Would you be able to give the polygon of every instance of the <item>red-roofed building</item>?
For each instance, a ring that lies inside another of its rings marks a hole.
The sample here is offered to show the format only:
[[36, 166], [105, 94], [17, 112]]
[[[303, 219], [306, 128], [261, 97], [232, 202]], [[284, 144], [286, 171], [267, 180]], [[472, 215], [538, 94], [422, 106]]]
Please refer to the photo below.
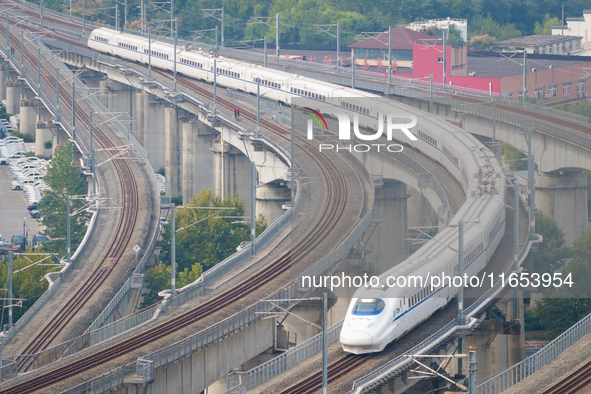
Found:
[[[427, 43], [431, 45], [441, 42], [432, 36], [406, 28], [402, 26], [392, 28], [392, 58], [395, 59], [399, 67], [404, 68], [412, 68], [413, 54], [413, 46], [417, 43]], [[375, 66], [378, 59], [381, 59], [387, 62], [389, 53], [389, 36], [388, 31], [376, 34], [348, 46], [351, 50], [351, 55], [357, 59], [356, 64], [363, 64], [366, 57], [370, 65]]]

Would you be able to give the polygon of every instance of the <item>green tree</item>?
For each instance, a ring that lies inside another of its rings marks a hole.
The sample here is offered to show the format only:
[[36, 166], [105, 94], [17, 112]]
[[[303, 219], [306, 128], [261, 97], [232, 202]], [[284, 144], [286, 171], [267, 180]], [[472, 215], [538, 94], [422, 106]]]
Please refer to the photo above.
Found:
[[161, 263], [149, 269], [148, 270], [145, 276], [145, 286], [147, 291], [143, 296], [142, 308], [153, 304], [160, 300], [158, 293], [160, 291], [171, 288], [171, 267]]
[[509, 164], [512, 171], [516, 171], [527, 170], [527, 161], [523, 159], [527, 156], [522, 152], [508, 144], [503, 143], [501, 147], [502, 149], [502, 153], [506, 162]]
[[[48, 251], [57, 253], [61, 256], [65, 255], [67, 247], [67, 220], [66, 211], [67, 197], [85, 194], [86, 184], [84, 177], [76, 163], [73, 159], [74, 145], [66, 140], [57, 151], [48, 169], [48, 174], [43, 178], [50, 189], [43, 191], [42, 202], [38, 205], [46, 227], [45, 233], [51, 240], [45, 244]], [[70, 216], [70, 227], [72, 249], [74, 251], [85, 235], [90, 214], [83, 210], [84, 202], [80, 199], [71, 199], [70, 212], [75, 214]]]
[[[13, 271], [22, 270], [13, 274], [13, 298], [17, 299], [22, 298], [22, 307], [13, 307], [13, 321], [16, 322], [36, 301], [48, 287], [48, 282], [44, 279], [44, 275], [49, 272], [58, 270], [61, 268], [35, 264], [43, 259], [44, 264], [51, 262], [58, 263], [47, 256], [37, 255], [20, 256], [13, 256]], [[1, 294], [3, 298], [7, 297], [6, 289], [7, 287], [8, 264], [5, 259], [0, 262], [0, 286], [3, 290]], [[2, 325], [7, 324], [8, 320], [7, 314], [5, 313], [2, 320]], [[44, 253], [43, 249], [40, 248], [35, 251], [39, 253]], [[5, 306], [8, 303], [4, 301]], [[13, 304], [17, 304], [16, 300]]]
[[567, 259], [571, 256], [571, 252], [569, 248], [565, 246], [566, 241], [562, 230], [561, 230], [553, 219], [537, 210], [535, 220], [536, 220], [535, 231], [543, 237], [543, 241], [539, 246], [533, 257], [534, 271], [541, 274], [546, 273], [553, 273], [564, 267]]
[[534, 34], [539, 35], [550, 35], [552, 34], [551, 30], [551, 26], [554, 25], [560, 25], [561, 23], [560, 19], [556, 17], [551, 18], [549, 14], [546, 14], [542, 23], [536, 22], [535, 25], [534, 30]]
[[591, 288], [589, 284], [591, 280], [591, 240], [591, 229], [573, 243], [572, 251], [573, 260], [561, 272], [563, 278], [569, 279], [572, 283], [557, 287], [551, 286], [535, 309], [535, 313], [541, 323], [548, 326], [548, 334], [552, 339], [563, 332], [585, 316], [591, 313]]
[[516, 28], [514, 24], [509, 24], [501, 26], [498, 22], [490, 16], [485, 17], [479, 16], [469, 23], [469, 36], [477, 35], [482, 36], [486, 34], [496, 39], [496, 41], [501, 41], [521, 36], [522, 35], [521, 31]]
[[[243, 201], [238, 198], [233, 199], [229, 197], [221, 198], [216, 196], [209, 190], [203, 189], [199, 195], [194, 195], [186, 207], [229, 208], [233, 209], [179, 209], [175, 211], [176, 239], [176, 256], [177, 287], [180, 288], [197, 280], [203, 272], [234, 253], [241, 242], [250, 240], [250, 226], [239, 219], [244, 216], [245, 209]], [[171, 282], [170, 255], [171, 251], [170, 238], [171, 231], [170, 224], [164, 225], [162, 254], [160, 255], [161, 263], [147, 271], [146, 278], [147, 293], [141, 306], [147, 306], [159, 300], [157, 292], [170, 288]], [[267, 227], [263, 216], [259, 215], [256, 224], [256, 234], [258, 235]]]
[[[223, 199], [214, 195], [210, 190], [203, 189], [199, 195], [194, 195], [186, 207], [230, 208], [234, 209], [180, 209], [176, 211], [176, 261], [179, 266], [179, 272], [192, 267], [195, 262], [199, 262], [205, 271], [235, 252], [239, 244], [250, 239], [250, 226], [243, 223], [237, 223], [245, 214], [244, 202], [238, 198], [233, 199], [228, 196]], [[164, 238], [161, 260], [168, 263], [170, 259], [170, 224], [164, 227], [163, 240]], [[259, 216], [257, 223], [257, 234], [263, 231], [266, 226], [263, 217]], [[225, 220], [224, 216], [233, 217]]]

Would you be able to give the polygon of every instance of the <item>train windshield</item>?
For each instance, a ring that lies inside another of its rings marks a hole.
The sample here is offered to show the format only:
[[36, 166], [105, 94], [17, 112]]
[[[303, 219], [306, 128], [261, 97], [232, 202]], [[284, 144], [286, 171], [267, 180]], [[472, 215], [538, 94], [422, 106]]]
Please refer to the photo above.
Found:
[[381, 299], [359, 299], [355, 305], [353, 311], [353, 315], [376, 315], [380, 313], [384, 309], [385, 305], [384, 301]]

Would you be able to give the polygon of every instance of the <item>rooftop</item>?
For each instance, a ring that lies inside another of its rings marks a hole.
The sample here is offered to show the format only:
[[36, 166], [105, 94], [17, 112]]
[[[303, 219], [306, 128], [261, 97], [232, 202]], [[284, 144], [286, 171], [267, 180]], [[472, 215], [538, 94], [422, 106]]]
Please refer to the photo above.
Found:
[[[469, 73], [475, 72], [477, 77], [505, 77], [523, 74], [523, 58], [521, 53], [513, 54], [507, 54], [507, 57], [499, 56], [488, 56], [480, 54], [469, 53], [467, 64]], [[588, 60], [583, 59], [577, 60], [545, 59], [538, 59], [528, 56], [527, 61], [527, 68], [530, 73], [534, 68], [538, 71], [545, 69], [549, 69], [550, 67], [557, 68], [576, 64], [580, 64]]]
[[529, 46], [540, 46], [558, 43], [566, 41], [569, 41], [582, 38], [577, 36], [555, 35], [532, 35], [528, 36], [513, 38], [508, 40], [500, 41], [493, 44], [499, 46], [508, 46], [512, 47]]
[[[441, 40], [438, 40], [436, 37], [409, 29], [402, 26], [392, 28], [392, 49], [403, 49], [412, 50], [415, 43], [427, 42], [431, 44], [441, 44]], [[387, 30], [386, 32], [376, 34], [348, 46], [350, 48], [389, 49], [389, 35]]]

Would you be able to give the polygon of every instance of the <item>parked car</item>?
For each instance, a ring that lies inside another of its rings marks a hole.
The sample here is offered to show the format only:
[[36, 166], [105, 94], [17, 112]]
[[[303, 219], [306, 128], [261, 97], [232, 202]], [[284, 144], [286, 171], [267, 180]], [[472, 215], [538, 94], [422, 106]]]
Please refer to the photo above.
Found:
[[25, 250], [25, 247], [27, 242], [26, 237], [22, 234], [14, 234], [11, 240], [12, 244], [18, 247], [22, 250]]
[[15, 180], [16, 181], [11, 181], [11, 189], [14, 190], [22, 190], [22, 186], [19, 182]]
[[30, 212], [30, 216], [33, 218], [40, 218], [41, 213], [40, 211], [35, 209], [36, 210], [31, 210]]
[[35, 234], [33, 237], [32, 242], [34, 247], [38, 246], [42, 246], [43, 242], [47, 241], [47, 236], [40, 234]]
[[4, 255], [6, 252], [10, 251], [14, 252], [18, 252], [20, 249], [19, 247], [11, 243], [7, 242], [0, 242], [0, 254]]

